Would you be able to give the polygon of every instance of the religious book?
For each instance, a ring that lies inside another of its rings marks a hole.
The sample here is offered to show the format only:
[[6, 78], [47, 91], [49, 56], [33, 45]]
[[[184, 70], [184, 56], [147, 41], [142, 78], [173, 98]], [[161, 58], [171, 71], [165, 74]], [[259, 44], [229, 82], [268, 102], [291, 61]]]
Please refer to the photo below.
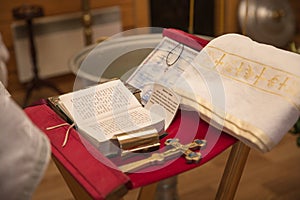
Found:
[[115, 155], [120, 153], [124, 153], [139, 150], [149, 150], [159, 148], [159, 138], [164, 132], [164, 118], [144, 108], [137, 99], [119, 79], [110, 81], [87, 88], [54, 97], [50, 97], [48, 100], [53, 109], [63, 117], [67, 121], [71, 124], [74, 124], [79, 133], [86, 139], [99, 149], [104, 155], [109, 156]]

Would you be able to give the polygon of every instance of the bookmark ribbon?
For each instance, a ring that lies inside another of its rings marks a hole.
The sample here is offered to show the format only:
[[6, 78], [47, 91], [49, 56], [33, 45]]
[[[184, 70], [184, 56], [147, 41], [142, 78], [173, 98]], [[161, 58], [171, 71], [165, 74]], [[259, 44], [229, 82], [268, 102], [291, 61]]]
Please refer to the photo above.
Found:
[[75, 123], [71, 124], [71, 125], [68, 123], [61, 123], [63, 124], [59, 124], [54, 126], [47, 127], [46, 130], [51, 130], [65, 126], [69, 126], [65, 134], [65, 136], [62, 146], [63, 147], [65, 146], [68, 140], [70, 131], [72, 127], [73, 128], [75, 125]]

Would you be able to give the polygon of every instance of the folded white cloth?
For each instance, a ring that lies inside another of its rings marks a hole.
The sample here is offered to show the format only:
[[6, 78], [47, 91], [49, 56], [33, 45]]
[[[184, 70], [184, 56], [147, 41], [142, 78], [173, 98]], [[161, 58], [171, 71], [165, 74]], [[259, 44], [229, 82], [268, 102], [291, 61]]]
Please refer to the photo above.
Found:
[[192, 64], [193, 66], [184, 71], [182, 76], [173, 89], [182, 96], [182, 103], [193, 107], [200, 111], [202, 117], [219, 128], [222, 128], [232, 135], [250, 146], [263, 152], [270, 151], [273, 147], [279, 143], [282, 138], [296, 122], [299, 116], [300, 102], [300, 55], [287, 51], [282, 50], [269, 45], [261, 44], [253, 41], [249, 38], [238, 34], [227, 34], [214, 39], [201, 51]]

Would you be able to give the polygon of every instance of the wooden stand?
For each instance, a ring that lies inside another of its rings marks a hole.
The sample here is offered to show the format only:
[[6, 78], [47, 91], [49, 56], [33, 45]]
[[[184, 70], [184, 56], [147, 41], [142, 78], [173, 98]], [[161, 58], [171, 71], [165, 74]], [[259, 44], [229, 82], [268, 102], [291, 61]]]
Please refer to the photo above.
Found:
[[227, 162], [217, 193], [215, 199], [233, 199], [237, 190], [238, 185], [244, 169], [250, 150], [250, 147], [246, 146], [246, 145], [239, 141], [233, 146], [228, 159]]

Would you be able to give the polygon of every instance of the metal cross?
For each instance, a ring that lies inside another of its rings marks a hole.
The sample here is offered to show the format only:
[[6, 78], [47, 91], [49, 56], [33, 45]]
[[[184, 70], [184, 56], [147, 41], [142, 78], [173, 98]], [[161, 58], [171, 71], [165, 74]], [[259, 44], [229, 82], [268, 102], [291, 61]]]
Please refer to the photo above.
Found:
[[162, 153], [154, 153], [149, 157], [148, 158], [137, 161], [120, 166], [119, 165], [119, 169], [123, 172], [131, 172], [153, 165], [157, 164], [161, 164], [166, 160], [170, 159], [181, 154], [184, 154], [186, 159], [187, 163], [198, 162], [199, 162], [202, 157], [200, 152], [196, 152], [191, 150], [199, 149], [200, 147], [204, 147], [206, 144], [206, 140], [195, 139], [193, 142], [185, 145], [179, 143], [179, 139], [176, 138], [172, 139], [167, 139], [165, 143], [165, 145], [169, 146], [172, 148]]

